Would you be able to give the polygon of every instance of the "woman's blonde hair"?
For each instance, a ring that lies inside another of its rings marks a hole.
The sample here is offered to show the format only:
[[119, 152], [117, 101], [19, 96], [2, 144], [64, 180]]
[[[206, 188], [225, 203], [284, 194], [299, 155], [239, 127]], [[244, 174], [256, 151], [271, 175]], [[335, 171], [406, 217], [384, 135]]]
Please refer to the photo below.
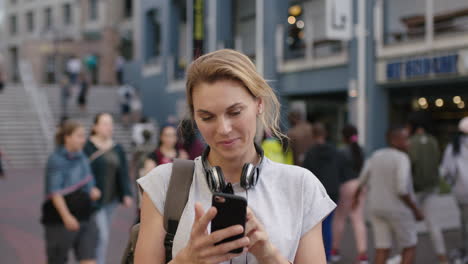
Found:
[[83, 126], [82, 124], [76, 121], [72, 120], [67, 120], [58, 128], [56, 133], [55, 136], [55, 142], [57, 145], [62, 146], [65, 144], [65, 136], [69, 136], [75, 132], [78, 128], [82, 128]]
[[247, 56], [239, 52], [228, 49], [224, 49], [209, 53], [200, 57], [191, 63], [188, 69], [187, 74], [186, 92], [187, 104], [190, 110], [190, 114], [193, 120], [194, 112], [193, 99], [192, 94], [195, 87], [202, 83], [212, 83], [222, 80], [231, 80], [240, 82], [249, 92], [254, 98], [261, 98], [264, 105], [264, 110], [259, 119], [264, 127], [272, 132], [277, 138], [281, 139], [285, 137], [280, 131], [279, 126], [280, 104], [273, 90], [261, 76], [257, 72], [255, 66]]

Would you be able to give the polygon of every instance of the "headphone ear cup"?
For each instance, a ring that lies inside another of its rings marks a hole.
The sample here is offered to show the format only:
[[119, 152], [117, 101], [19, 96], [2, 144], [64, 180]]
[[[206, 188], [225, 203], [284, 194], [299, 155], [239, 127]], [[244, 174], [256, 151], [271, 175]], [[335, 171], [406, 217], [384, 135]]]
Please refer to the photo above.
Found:
[[221, 168], [218, 166], [214, 166], [208, 172], [208, 182], [212, 191], [215, 192], [221, 192], [224, 190], [226, 183], [225, 183], [223, 174]]
[[243, 188], [247, 190], [249, 189], [256, 184], [256, 178], [255, 174], [256, 169], [254, 165], [250, 163], [245, 163], [247, 164], [244, 164], [242, 171], [240, 183]]

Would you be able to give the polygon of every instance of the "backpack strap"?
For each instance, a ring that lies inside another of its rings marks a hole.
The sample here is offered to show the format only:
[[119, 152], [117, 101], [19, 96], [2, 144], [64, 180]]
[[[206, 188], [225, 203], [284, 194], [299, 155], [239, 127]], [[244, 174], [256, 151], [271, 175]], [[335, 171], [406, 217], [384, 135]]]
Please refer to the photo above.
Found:
[[172, 249], [174, 237], [182, 214], [188, 199], [190, 187], [193, 179], [194, 166], [195, 164], [193, 160], [174, 159], [170, 181], [166, 195], [164, 211], [164, 227], [166, 231], [166, 235], [164, 240], [164, 244], [166, 255], [166, 263], [172, 260]]

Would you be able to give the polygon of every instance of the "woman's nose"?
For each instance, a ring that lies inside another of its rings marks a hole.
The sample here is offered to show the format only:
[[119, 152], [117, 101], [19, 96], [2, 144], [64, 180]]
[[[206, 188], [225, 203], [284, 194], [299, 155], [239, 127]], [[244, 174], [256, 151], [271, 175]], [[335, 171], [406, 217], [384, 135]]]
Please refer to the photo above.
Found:
[[217, 130], [218, 130], [217, 132], [221, 134], [228, 134], [232, 129], [231, 121], [225, 118], [220, 118], [218, 123]]

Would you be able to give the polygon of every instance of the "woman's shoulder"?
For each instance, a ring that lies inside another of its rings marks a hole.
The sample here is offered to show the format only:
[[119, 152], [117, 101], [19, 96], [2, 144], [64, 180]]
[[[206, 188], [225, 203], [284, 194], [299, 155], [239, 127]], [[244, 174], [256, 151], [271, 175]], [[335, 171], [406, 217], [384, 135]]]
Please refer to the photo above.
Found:
[[154, 168], [144, 176], [137, 180], [138, 183], [143, 186], [144, 185], [151, 185], [161, 183], [161, 181], [164, 183], [168, 183], [170, 179], [170, 176], [172, 172], [172, 168], [173, 164], [171, 163], [165, 163], [167, 164], [163, 164], [159, 165]]
[[281, 180], [287, 180], [288, 182], [292, 182], [298, 184], [302, 183], [306, 178], [316, 179], [316, 176], [309, 170], [305, 168], [299, 166], [279, 163], [271, 160], [265, 157], [265, 163], [260, 170], [265, 170], [265, 173]]

